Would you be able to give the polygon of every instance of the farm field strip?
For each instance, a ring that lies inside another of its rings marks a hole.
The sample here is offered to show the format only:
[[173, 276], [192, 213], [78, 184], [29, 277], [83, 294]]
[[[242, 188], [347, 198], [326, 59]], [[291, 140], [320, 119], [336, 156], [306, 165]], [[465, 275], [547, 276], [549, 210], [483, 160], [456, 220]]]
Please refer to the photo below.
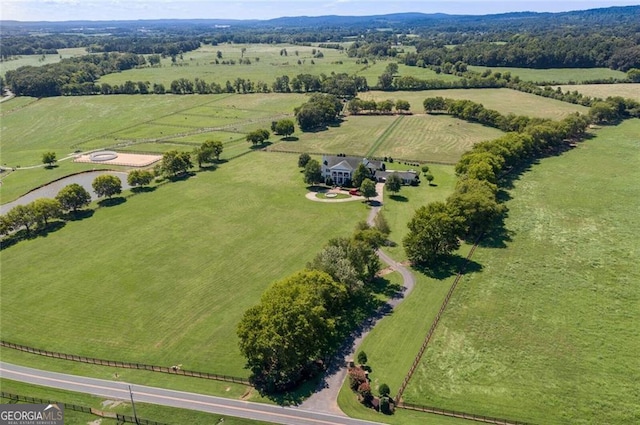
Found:
[[506, 225], [509, 235], [506, 249], [479, 248], [473, 258], [484, 267], [482, 273], [468, 275], [463, 278], [404, 396], [409, 402], [539, 423], [604, 423], [635, 424], [640, 413], [636, 395], [640, 389], [640, 365], [635, 360], [640, 349], [640, 334], [636, 325], [640, 319], [640, 289], [634, 283], [640, 281], [640, 271], [635, 260], [640, 224], [638, 215], [640, 194], [636, 181], [640, 179], [637, 137], [640, 131], [640, 120], [634, 119], [598, 131], [595, 138], [558, 157], [547, 158], [516, 180]]
[[476, 66], [469, 66], [469, 69], [478, 72], [482, 72], [489, 69], [495, 72], [503, 73], [507, 72], [511, 73], [512, 77], [518, 76], [522, 81], [531, 81], [535, 83], [542, 82], [551, 82], [564, 83], [575, 82], [579, 83], [583, 81], [596, 80], [602, 80], [610, 78], [625, 79], [627, 76], [625, 72], [614, 70], [607, 68], [558, 68], [544, 69], [522, 68], [496, 67]]
[[624, 98], [629, 98], [637, 100], [635, 101], [640, 101], [640, 84], [636, 83], [630, 83], [626, 84], [593, 84], [571, 85], [564, 85], [558, 86], [565, 92], [569, 91], [571, 92], [576, 91], [585, 95], [605, 99], [611, 96], [620, 96]]
[[503, 114], [509, 114], [524, 115], [543, 118], [561, 119], [572, 113], [578, 112], [587, 114], [588, 108], [552, 99], [521, 92], [505, 88], [497, 89], [459, 89], [418, 91], [420, 92], [404, 91], [389, 92], [373, 91], [361, 93], [359, 97], [366, 100], [371, 99], [378, 101], [389, 99], [397, 100], [401, 99], [410, 102], [412, 113], [424, 113], [423, 102], [425, 98], [441, 96], [447, 98], [471, 100], [482, 104], [487, 108], [496, 110]]
[[375, 156], [389, 156], [395, 158], [412, 159], [428, 161], [455, 163], [463, 153], [470, 149], [475, 143], [500, 137], [503, 133], [499, 130], [473, 123], [469, 123], [446, 115], [421, 115], [406, 116], [390, 133], [376, 150]]
[[394, 131], [394, 130], [400, 123], [405, 116], [406, 115], [399, 115], [385, 130], [376, 140], [372, 146], [366, 154], [367, 157], [372, 157], [381, 144], [387, 139], [390, 133]]

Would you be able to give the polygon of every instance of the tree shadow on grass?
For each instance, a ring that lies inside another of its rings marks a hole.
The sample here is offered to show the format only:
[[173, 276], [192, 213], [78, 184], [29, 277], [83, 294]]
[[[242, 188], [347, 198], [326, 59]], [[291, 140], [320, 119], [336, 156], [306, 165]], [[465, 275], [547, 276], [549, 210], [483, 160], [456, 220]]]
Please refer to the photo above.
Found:
[[195, 175], [195, 173], [191, 172], [186, 172], [178, 175], [171, 176], [167, 177], [167, 180], [174, 182], [184, 181]]
[[403, 295], [403, 285], [396, 283], [392, 283], [388, 280], [382, 277], [376, 277], [373, 281], [367, 284], [367, 286], [373, 293], [377, 294], [382, 295], [389, 298], [401, 298]]
[[217, 164], [210, 164], [208, 165], [204, 165], [199, 167], [198, 172], [204, 172], [213, 171], [217, 170], [218, 166]]
[[317, 193], [322, 193], [327, 191], [329, 189], [325, 186], [315, 185], [311, 185], [306, 187], [307, 191]]
[[92, 209], [81, 209], [83, 210], [72, 211], [68, 212], [64, 218], [68, 221], [79, 221], [88, 218], [92, 217], [95, 211]]
[[310, 377], [291, 390], [282, 392], [260, 394], [281, 406], [297, 406], [312, 395], [316, 390], [322, 381], [322, 373], [317, 373], [312, 377]]
[[258, 144], [253, 145], [249, 148], [252, 150], [260, 150], [264, 149], [273, 144], [273, 143], [269, 141], [265, 141], [265, 142]]
[[48, 170], [54, 169], [59, 167], [59, 165], [57, 164], [48, 165], [50, 164], [47, 165], [46, 164], [44, 168]]
[[294, 142], [299, 140], [300, 139], [296, 136], [289, 136], [287, 137], [283, 137], [282, 136], [281, 141], [290, 142]]
[[51, 233], [57, 231], [65, 227], [66, 223], [65, 221], [57, 220], [58, 221], [54, 221], [50, 222], [43, 228], [38, 231], [36, 235], [46, 237]]
[[110, 198], [104, 199], [98, 202], [99, 207], [110, 207], [120, 205], [126, 202], [126, 198], [122, 197], [116, 197], [114, 198]]
[[459, 272], [463, 274], [478, 272], [482, 270], [482, 265], [472, 260], [469, 260], [459, 255], [449, 255], [445, 256], [440, 256], [430, 264], [420, 265], [414, 265], [414, 269], [427, 276], [439, 280], [443, 280], [455, 275]]
[[402, 195], [391, 194], [390, 197], [391, 199], [397, 202], [404, 202], [402, 203], [408, 202], [408, 198]]
[[155, 191], [157, 187], [153, 186], [138, 186], [136, 187], [131, 188], [131, 192], [136, 194], [145, 193], [150, 193]]

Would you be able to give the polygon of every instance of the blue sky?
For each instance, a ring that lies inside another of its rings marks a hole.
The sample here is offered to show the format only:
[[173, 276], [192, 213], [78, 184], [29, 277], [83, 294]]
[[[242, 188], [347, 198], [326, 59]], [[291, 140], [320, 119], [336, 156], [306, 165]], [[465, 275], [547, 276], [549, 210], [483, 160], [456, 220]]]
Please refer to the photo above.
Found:
[[254, 0], [239, 1], [218, 0], [1, 0], [0, 5], [0, 19], [5, 20], [37, 21], [92, 20], [122, 20], [175, 18], [179, 19], [200, 18], [267, 19], [284, 16], [355, 15], [366, 15], [402, 12], [444, 13], [455, 14], [485, 14], [518, 11], [556, 12], [561, 11], [639, 4], [640, 0], [543, 0], [539, 1], [523, 0], [500, 1], [472, 0], [301, 0], [294, 1]]

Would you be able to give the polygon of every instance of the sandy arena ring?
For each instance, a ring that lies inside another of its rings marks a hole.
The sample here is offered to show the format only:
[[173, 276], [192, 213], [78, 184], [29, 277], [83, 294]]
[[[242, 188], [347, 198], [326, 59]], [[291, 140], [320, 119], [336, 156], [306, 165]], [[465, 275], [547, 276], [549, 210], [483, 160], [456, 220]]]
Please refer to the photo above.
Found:
[[134, 167], [146, 167], [162, 159], [162, 155], [125, 153], [112, 151], [99, 151], [88, 154], [75, 156], [74, 162], [114, 165]]

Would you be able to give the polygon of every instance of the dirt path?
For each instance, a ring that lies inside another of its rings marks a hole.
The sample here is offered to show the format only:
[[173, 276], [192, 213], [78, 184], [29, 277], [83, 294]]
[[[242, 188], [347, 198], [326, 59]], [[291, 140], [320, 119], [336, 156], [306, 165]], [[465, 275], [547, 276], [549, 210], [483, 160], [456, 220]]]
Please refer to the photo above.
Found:
[[[328, 370], [318, 390], [300, 405], [299, 408], [319, 412], [329, 412], [336, 415], [346, 416], [340, 409], [337, 403], [337, 398], [347, 373], [346, 363], [349, 359], [353, 359], [356, 351], [364, 339], [379, 320], [385, 316], [411, 293], [415, 285], [415, 279], [410, 270], [394, 260], [382, 251], [378, 249], [378, 256], [392, 271], [397, 271], [402, 275], [403, 281], [402, 293], [388, 301], [374, 316], [366, 320], [351, 336], [342, 351], [340, 364], [329, 365]], [[372, 199], [372, 207], [367, 220], [368, 224], [373, 225], [375, 217], [381, 209], [383, 204], [383, 184], [379, 183], [375, 186], [379, 196]]]

